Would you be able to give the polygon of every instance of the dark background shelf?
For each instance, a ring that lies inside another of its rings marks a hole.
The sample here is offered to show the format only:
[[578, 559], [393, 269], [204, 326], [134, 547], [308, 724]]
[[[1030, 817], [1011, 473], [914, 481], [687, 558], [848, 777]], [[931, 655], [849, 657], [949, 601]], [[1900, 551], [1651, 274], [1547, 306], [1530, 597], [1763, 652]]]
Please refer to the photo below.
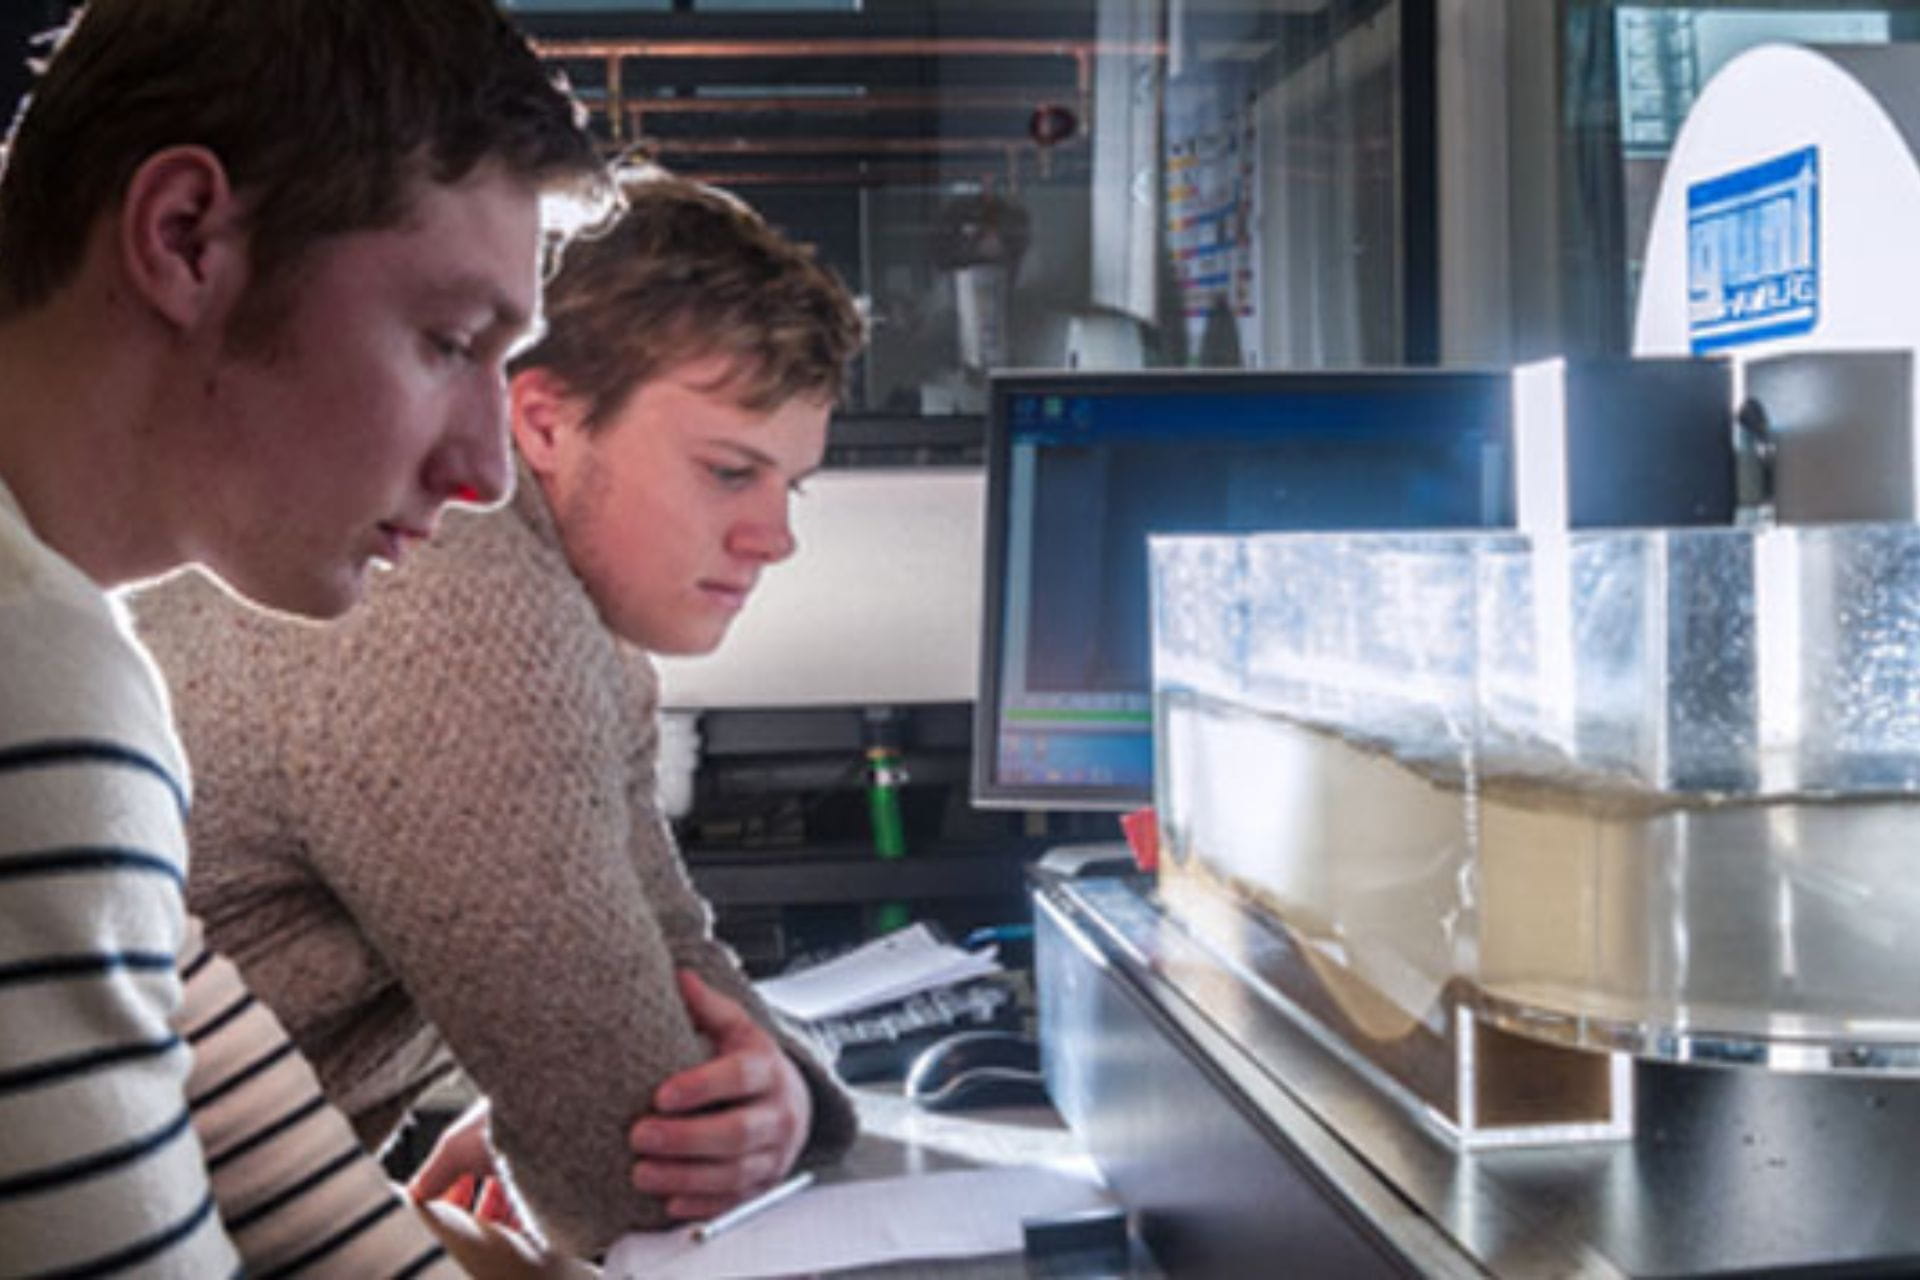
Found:
[[[1026, 868], [1046, 850], [1062, 843], [1115, 839], [1120, 835], [1114, 814], [980, 810], [970, 804], [971, 706], [956, 703], [895, 707], [837, 707], [706, 711], [698, 720], [702, 752], [691, 811], [675, 825], [693, 882], [715, 910], [716, 928], [756, 976], [779, 971], [798, 957], [855, 946], [873, 931], [885, 909], [934, 922], [957, 940], [978, 927], [1028, 922], [1030, 912], [1024, 889]], [[897, 789], [907, 854], [890, 861], [873, 847], [865, 749], [878, 733], [895, 747], [907, 780]]]

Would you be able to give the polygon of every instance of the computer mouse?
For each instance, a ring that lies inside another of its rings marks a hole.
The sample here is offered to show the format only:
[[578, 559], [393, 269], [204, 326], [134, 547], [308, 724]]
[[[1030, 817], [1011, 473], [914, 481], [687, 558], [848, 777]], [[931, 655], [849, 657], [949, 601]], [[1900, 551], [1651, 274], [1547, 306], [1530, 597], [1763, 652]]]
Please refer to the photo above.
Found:
[[1046, 1105], [1049, 1101], [1041, 1071], [1038, 1043], [1027, 1037], [1002, 1030], [961, 1031], [933, 1043], [915, 1059], [905, 1079], [905, 1095], [923, 1108], [939, 1112], [998, 1107]]

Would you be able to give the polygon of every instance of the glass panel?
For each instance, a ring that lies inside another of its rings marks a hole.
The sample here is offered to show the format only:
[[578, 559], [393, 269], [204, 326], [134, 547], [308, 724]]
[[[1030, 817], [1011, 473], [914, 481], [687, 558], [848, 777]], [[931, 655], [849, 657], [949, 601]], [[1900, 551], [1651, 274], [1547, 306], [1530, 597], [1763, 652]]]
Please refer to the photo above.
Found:
[[[592, 106], [610, 147], [639, 148], [670, 169], [735, 189], [797, 238], [813, 243], [869, 303], [872, 337], [850, 410], [922, 417], [983, 411], [987, 374], [998, 368], [1319, 367], [1395, 363], [1405, 354], [1402, 0], [1057, 0], [1031, 4], [896, 0], [784, 8], [791, 18], [724, 10], [770, 7], [770, 0], [697, 0], [665, 15], [649, 6], [522, 1], [526, 23]], [[626, 54], [567, 50], [586, 42], [628, 41]]]
[[1909, 524], [1626, 532], [1531, 538], [1505, 534], [1280, 535], [1157, 539], [1152, 543], [1157, 800], [1167, 866], [1204, 871], [1280, 920], [1299, 943], [1429, 1026], [1457, 981], [1475, 984], [1480, 1009], [1524, 1034], [1681, 1060], [1765, 1061], [1781, 1069], [1920, 1072], [1920, 995], [1886, 978], [1920, 965], [1920, 892], [1913, 889], [1914, 821], [1920, 814], [1920, 645], [1920, 530]]

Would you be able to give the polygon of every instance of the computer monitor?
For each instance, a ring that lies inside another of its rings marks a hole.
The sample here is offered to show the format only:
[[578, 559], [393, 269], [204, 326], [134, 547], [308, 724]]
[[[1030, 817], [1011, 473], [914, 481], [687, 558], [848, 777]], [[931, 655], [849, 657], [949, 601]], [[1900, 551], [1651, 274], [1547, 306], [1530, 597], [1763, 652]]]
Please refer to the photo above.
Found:
[[1045, 809], [1126, 809], [1150, 803], [1153, 779], [1147, 550], [1148, 534], [1511, 526], [1514, 519], [1511, 379], [1506, 371], [1397, 369], [1349, 372], [1007, 373], [992, 379], [987, 434], [983, 640], [974, 733], [973, 798], [977, 806]]

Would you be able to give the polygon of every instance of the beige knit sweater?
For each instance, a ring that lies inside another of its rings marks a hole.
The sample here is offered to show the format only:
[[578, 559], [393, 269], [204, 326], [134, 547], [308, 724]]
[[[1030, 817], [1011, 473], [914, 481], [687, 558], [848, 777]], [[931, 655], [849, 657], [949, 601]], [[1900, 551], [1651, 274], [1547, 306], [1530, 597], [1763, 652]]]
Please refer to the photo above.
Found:
[[[688, 966], [772, 1023], [728, 951], [712, 937], [710, 912], [691, 886], [655, 797], [657, 683], [648, 657], [610, 635], [568, 564], [538, 485], [524, 475], [510, 508], [496, 515], [450, 514], [440, 536], [344, 621], [322, 628], [254, 613], [195, 575], [179, 577], [135, 600], [138, 627], [170, 679], [182, 736], [197, 770], [190, 900], [214, 943], [239, 963], [254, 990], [279, 1013], [365, 1141], [380, 1144], [453, 1056], [493, 1104], [493, 1137], [519, 1192], [557, 1242], [591, 1255], [626, 1230], [660, 1225], [660, 1207], [631, 1189], [627, 1130], [661, 1081], [709, 1056], [678, 997], [671, 971]], [[812, 1087], [815, 1115], [806, 1161], [836, 1158], [855, 1133], [851, 1103], [801, 1046], [786, 1042]]]

